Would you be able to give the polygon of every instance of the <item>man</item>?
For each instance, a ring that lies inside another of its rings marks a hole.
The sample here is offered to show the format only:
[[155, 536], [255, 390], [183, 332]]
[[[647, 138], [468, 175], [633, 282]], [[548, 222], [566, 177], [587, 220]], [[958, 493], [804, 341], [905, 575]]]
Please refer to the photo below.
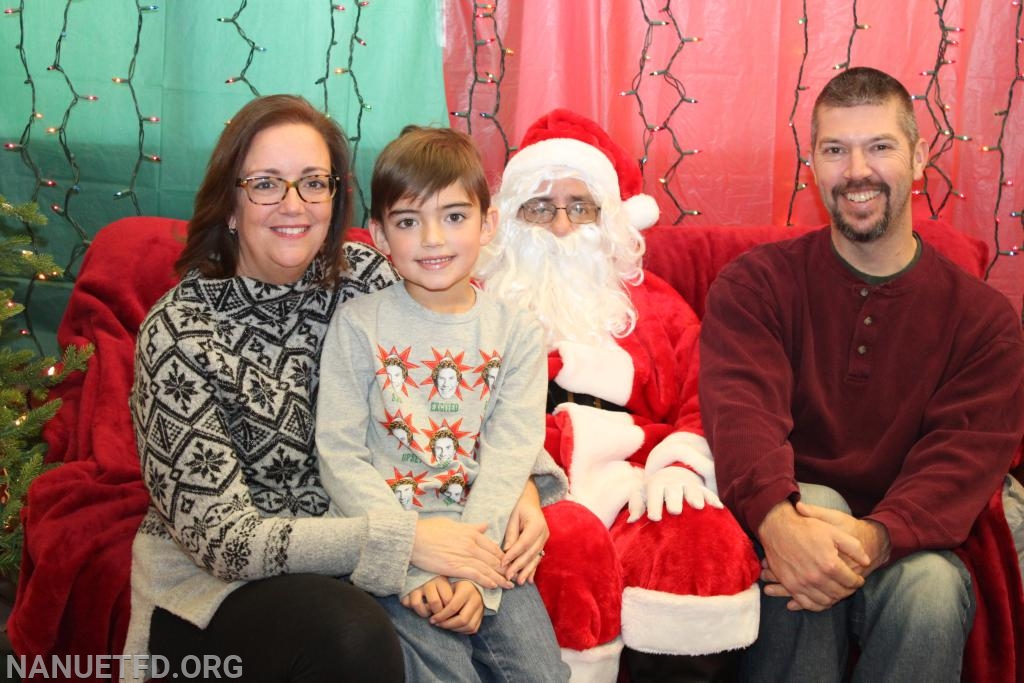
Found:
[[[479, 273], [486, 290], [526, 306], [542, 319], [549, 349], [549, 405], [547, 449], [568, 473], [572, 500], [544, 508], [551, 534], [536, 579], [575, 680], [615, 681], [623, 642], [632, 651], [709, 657], [709, 661], [685, 660], [695, 668], [715, 668], [716, 654], [748, 645], [755, 638], [758, 612], [757, 563], [751, 543], [716, 496], [712, 458], [702, 433], [696, 386], [699, 322], [693, 311], [668, 284], [642, 269], [643, 239], [638, 230], [653, 225], [659, 212], [653, 198], [640, 194], [640, 167], [595, 122], [565, 110], [554, 110], [532, 125], [505, 170], [496, 200], [501, 218], [497, 235], [485, 251]], [[630, 680], [665, 679], [662, 660], [630, 656]]]
[[431, 465], [438, 468], [447, 467], [453, 463], [456, 455], [456, 440], [453, 433], [449, 430], [445, 428], [437, 431], [430, 441], [430, 447], [435, 461]]
[[831, 79], [813, 105], [811, 167], [832, 225], [797, 239], [757, 248], [725, 268], [711, 288], [701, 334], [701, 404], [724, 501], [764, 549], [761, 627], [757, 643], [742, 656], [741, 673], [745, 680], [840, 680], [850, 669], [849, 640], [859, 645], [853, 679], [887, 681], [958, 681], [976, 605], [970, 572], [955, 552], [1002, 483], [1024, 428], [1024, 353], [1019, 322], [1006, 298], [945, 260], [913, 232], [910, 199], [913, 181], [920, 179], [928, 159], [927, 144], [919, 135], [910, 96], [897, 80], [872, 68], [853, 68]]
[[437, 394], [443, 399], [450, 399], [455, 395], [460, 383], [461, 379], [460, 373], [455, 363], [449, 359], [445, 359], [439, 363], [432, 374], [431, 378], [434, 384]]

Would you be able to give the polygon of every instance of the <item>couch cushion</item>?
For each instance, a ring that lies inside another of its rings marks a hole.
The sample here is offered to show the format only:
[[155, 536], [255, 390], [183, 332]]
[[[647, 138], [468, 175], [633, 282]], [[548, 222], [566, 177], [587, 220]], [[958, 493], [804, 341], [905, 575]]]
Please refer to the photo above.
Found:
[[[722, 267], [742, 253], [759, 244], [795, 238], [819, 226], [784, 227], [767, 225], [745, 225], [741, 226], [656, 226], [644, 231], [647, 244], [644, 266], [670, 283], [687, 300], [701, 318], [705, 309], [705, 299], [709, 286]], [[934, 246], [944, 255], [966, 271], [978, 277], [982, 276], [988, 262], [988, 248], [986, 244], [955, 229], [944, 222], [928, 219], [917, 219], [913, 227], [923, 239]]]

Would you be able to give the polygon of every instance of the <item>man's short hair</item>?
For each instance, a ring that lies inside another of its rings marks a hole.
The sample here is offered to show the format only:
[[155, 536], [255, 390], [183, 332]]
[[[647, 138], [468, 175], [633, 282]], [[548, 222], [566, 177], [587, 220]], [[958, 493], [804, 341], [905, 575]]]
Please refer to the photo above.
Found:
[[830, 80], [818, 95], [813, 108], [811, 127], [811, 140], [812, 148], [816, 145], [818, 134], [818, 121], [819, 111], [824, 108], [846, 108], [867, 105], [881, 105], [893, 100], [897, 101], [901, 110], [901, 127], [912, 148], [919, 140], [919, 131], [913, 108], [913, 101], [908, 91], [898, 80], [882, 71], [868, 67], [853, 67], [839, 74]]

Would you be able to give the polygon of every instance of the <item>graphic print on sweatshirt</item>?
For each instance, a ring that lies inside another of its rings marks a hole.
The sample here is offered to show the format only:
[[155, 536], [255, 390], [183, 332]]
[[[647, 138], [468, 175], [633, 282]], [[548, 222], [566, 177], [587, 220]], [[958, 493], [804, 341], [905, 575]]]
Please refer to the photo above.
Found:
[[480, 353], [484, 362], [473, 370], [480, 375], [473, 387], [474, 389], [482, 384], [481, 397], [486, 397], [493, 387], [501, 367], [501, 357], [497, 350], [494, 350], [489, 354], [481, 350]]
[[430, 407], [431, 412], [458, 412], [460, 403], [452, 402], [452, 398], [457, 398], [459, 402], [463, 400], [462, 389], [472, 392], [473, 390], [463, 377], [463, 372], [473, 367], [462, 363], [465, 352], [461, 352], [455, 357], [449, 349], [442, 353], [432, 348], [433, 359], [423, 361], [423, 365], [431, 369], [430, 375], [419, 384], [424, 385], [431, 385], [431, 390], [427, 400], [432, 400], [437, 395], [444, 401], [432, 401]]
[[386, 377], [382, 388], [396, 392], [400, 391], [408, 397], [408, 386], [416, 388], [417, 384], [410, 376], [410, 369], [421, 367], [410, 362], [408, 358], [412, 347], [406, 347], [404, 351], [398, 352], [393, 345], [388, 352], [378, 345], [378, 355], [382, 365], [376, 374]]
[[479, 431], [464, 428], [469, 424], [482, 425], [500, 373], [502, 359], [498, 350], [469, 352], [459, 349], [446, 349], [429, 346], [429, 353], [417, 353], [414, 346], [377, 344], [376, 385], [380, 391], [382, 415], [374, 416], [374, 422], [394, 449], [385, 455], [394, 475], [386, 480], [404, 509], [423, 508], [422, 495], [434, 492], [432, 505], [464, 505], [477, 470]]
[[463, 505], [469, 493], [468, 475], [461, 464], [457, 467], [435, 477], [440, 484], [435, 493], [442, 502], [448, 505]]
[[422, 508], [423, 504], [419, 498], [426, 492], [420, 485], [427, 476], [426, 471], [416, 476], [411, 470], [403, 473], [395, 466], [393, 477], [385, 480], [391, 488], [399, 502], [405, 510], [412, 510], [414, 506]]

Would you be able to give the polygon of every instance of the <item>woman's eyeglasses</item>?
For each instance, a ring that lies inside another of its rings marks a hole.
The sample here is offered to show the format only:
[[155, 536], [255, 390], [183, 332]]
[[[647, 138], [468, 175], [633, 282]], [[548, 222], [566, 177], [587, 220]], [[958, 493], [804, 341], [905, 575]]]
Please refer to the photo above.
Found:
[[271, 205], [279, 203], [284, 200], [289, 189], [294, 187], [300, 199], [307, 203], [321, 203], [330, 200], [336, 192], [338, 177], [330, 175], [308, 175], [291, 182], [275, 176], [255, 176], [237, 179], [236, 185], [244, 189], [249, 200], [253, 203], [260, 205]]

